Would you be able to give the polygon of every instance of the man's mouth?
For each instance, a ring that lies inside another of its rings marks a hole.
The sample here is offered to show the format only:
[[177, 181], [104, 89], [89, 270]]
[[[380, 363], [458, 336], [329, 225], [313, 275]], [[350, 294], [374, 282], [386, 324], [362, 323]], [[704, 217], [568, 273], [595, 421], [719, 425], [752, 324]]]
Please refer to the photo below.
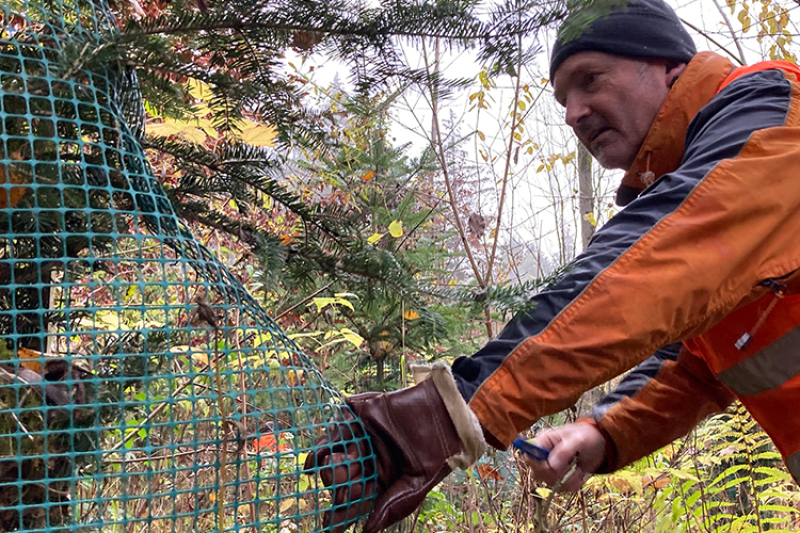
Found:
[[591, 137], [589, 143], [590, 145], [594, 143], [600, 136], [606, 132], [611, 130], [611, 128], [607, 127], [597, 130]]

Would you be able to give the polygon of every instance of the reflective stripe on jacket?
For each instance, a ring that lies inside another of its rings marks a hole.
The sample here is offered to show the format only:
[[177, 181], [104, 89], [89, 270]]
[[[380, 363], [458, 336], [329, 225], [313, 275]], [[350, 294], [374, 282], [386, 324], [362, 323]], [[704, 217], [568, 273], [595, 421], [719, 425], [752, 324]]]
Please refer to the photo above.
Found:
[[[720, 89], [733, 70], [731, 62], [713, 53], [697, 54], [669, 93], [631, 169], [626, 173], [617, 198], [627, 206], [595, 234], [590, 245], [553, 289], [533, 297], [538, 307], [508, 324], [500, 334], [472, 357], [459, 359], [452, 366], [460, 389], [495, 445], [507, 446], [519, 430], [527, 428], [540, 417], [568, 407], [584, 392], [641, 362], [661, 346], [710, 333], [733, 312], [774, 293], [761, 282], [786, 276], [800, 268], [800, 90], [795, 72], [774, 68], [746, 73]], [[724, 409], [734, 397], [701, 358], [684, 351], [679, 361], [666, 363], [655, 379], [633, 397], [620, 401], [599, 422], [618, 446], [612, 468], [639, 458], [689, 431], [704, 416]]]

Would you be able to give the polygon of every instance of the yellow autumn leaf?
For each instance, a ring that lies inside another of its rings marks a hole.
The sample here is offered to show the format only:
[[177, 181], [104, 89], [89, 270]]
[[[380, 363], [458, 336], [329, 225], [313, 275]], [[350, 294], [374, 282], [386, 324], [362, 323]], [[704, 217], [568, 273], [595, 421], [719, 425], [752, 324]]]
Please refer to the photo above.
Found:
[[282, 514], [289, 510], [293, 508], [296, 504], [296, 500], [292, 499], [287, 499], [280, 503], [279, 510]]
[[[309, 452], [302, 452], [297, 454], [296, 458], [296, 462], [299, 467], [303, 468], [307, 457], [309, 454]], [[302, 474], [300, 475], [308, 475], [308, 473], [304, 471], [300, 473]]]
[[752, 21], [750, 17], [748, 16], [748, 12], [744, 10], [741, 10], [737, 18], [742, 24], [742, 30], [745, 34], [749, 31]]
[[551, 490], [544, 487], [536, 487], [535, 491], [541, 498], [546, 499], [549, 497], [552, 491]]
[[318, 311], [320, 311], [324, 308], [328, 306], [343, 305], [347, 307], [352, 311], [354, 311], [354, 306], [349, 301], [344, 298], [334, 297], [336, 298], [324, 297], [320, 297], [315, 299], [314, 297], [313, 302], [316, 306]]
[[240, 138], [242, 142], [246, 143], [252, 146], [261, 147], [273, 147], [278, 133], [276, 128], [272, 126], [259, 125], [251, 121], [245, 121], [244, 125], [241, 130]]
[[394, 238], [398, 238], [402, 236], [404, 232], [403, 231], [403, 226], [402, 221], [393, 221], [388, 227], [390, 235]]
[[364, 340], [360, 335], [348, 328], [343, 328], [339, 331], [343, 337], [357, 348], [360, 347]]
[[165, 119], [162, 123], [146, 125], [146, 132], [150, 135], [158, 137], [168, 137], [174, 135], [180, 135], [188, 141], [197, 144], [201, 144], [206, 141], [207, 132], [200, 127], [200, 121], [195, 120], [185, 121], [180, 121], [172, 119]]
[[299, 385], [302, 378], [304, 374], [303, 370], [297, 369], [299, 370], [288, 369], [285, 375], [287, 384], [293, 387]]
[[173, 353], [184, 354], [191, 350], [191, 347], [188, 345], [177, 345], [170, 348], [170, 352]]
[[169, 120], [162, 123], [152, 124], [147, 124], [145, 129], [147, 134], [159, 137], [166, 137], [179, 134], [183, 131], [178, 127], [175, 121]]
[[317, 311], [320, 311], [326, 307], [330, 305], [335, 305], [335, 298], [325, 297], [318, 297], [320, 298], [315, 298], [311, 301], [316, 305]]
[[188, 85], [190, 94], [194, 99], [206, 101], [210, 100], [213, 96], [210, 86], [206, 83], [202, 81], [196, 79], [190, 78], [188, 81]]
[[145, 111], [150, 117], [159, 118], [160, 118], [160, 113], [159, 115], [158, 111], [155, 106], [146, 100], [143, 100], [143, 106], [145, 110]]
[[597, 226], [597, 221], [594, 216], [594, 214], [590, 212], [591, 213], [584, 214], [583, 219], [588, 221], [592, 226]]
[[196, 117], [205, 117], [212, 113], [212, 108], [204, 102], [199, 102], [194, 105], [195, 111], [193, 115]]
[[199, 351], [193, 351], [192, 347], [188, 345], [176, 345], [169, 349], [171, 353], [183, 355], [189, 355], [191, 359], [201, 367], [207, 365], [214, 369], [216, 361], [212, 359], [210, 359], [207, 353]]
[[276, 375], [280, 373], [281, 364], [280, 363], [277, 359], [270, 359], [267, 361], [267, 365], [270, 369], [270, 375]]
[[181, 135], [188, 141], [195, 144], [203, 144], [206, 140], [207, 136], [205, 132], [197, 128], [186, 129]]
[[403, 317], [407, 320], [414, 320], [420, 318], [420, 315], [413, 310], [407, 310], [403, 315]]
[[210, 119], [200, 118], [196, 120], [196, 127], [200, 129], [206, 133], [210, 137], [215, 138], [219, 137], [219, 133], [213, 128], [213, 124]]
[[201, 366], [209, 366], [213, 369], [216, 365], [214, 360], [210, 360], [208, 354], [201, 352], [191, 352], [191, 358], [197, 363]]
[[379, 233], [373, 233], [366, 241], [370, 244], [374, 244], [380, 240], [383, 236], [385, 234]]
[[79, 320], [79, 324], [90, 329], [107, 330], [125, 330], [129, 329], [126, 325], [120, 322], [119, 315], [113, 311], [98, 311], [93, 318], [89, 317], [85, 317]]

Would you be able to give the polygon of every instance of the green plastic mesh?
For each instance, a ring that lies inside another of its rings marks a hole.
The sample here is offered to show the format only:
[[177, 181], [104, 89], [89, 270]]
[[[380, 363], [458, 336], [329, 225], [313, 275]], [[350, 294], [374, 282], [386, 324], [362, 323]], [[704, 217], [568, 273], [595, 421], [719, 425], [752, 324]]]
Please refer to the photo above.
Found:
[[[141, 102], [133, 76], [114, 68], [70, 71], [60, 60], [72, 36], [115, 32], [115, 21], [100, 0], [3, 0], [0, 15], [0, 337], [0, 530], [162, 532], [231, 530], [289, 533], [322, 529], [322, 512], [331, 505], [331, 493], [302, 471], [302, 460], [330, 420], [346, 409], [336, 391], [221, 264], [176, 218], [136, 139], [142, 124]], [[207, 301], [213, 314], [206, 322], [203, 317], [201, 301]]]

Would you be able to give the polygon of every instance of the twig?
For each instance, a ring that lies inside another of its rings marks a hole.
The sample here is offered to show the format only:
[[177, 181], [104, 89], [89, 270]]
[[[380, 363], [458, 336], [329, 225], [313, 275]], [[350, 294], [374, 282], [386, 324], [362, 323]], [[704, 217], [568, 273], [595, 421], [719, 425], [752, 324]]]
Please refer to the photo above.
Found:
[[214, 329], [214, 341], [215, 377], [217, 392], [217, 410], [221, 420], [219, 426], [222, 433], [222, 439], [217, 449], [219, 464], [218, 472], [219, 486], [217, 493], [217, 511], [218, 533], [224, 533], [226, 471], [227, 450], [225, 444], [227, 440], [226, 435], [229, 421], [227, 419], [224, 404], [224, 394], [222, 386], [221, 361], [219, 350], [220, 332], [216, 314], [207, 301], [204, 295], [198, 294], [195, 298], [196, 307], [193, 308], [190, 317], [190, 323], [204, 323]]
[[724, 46], [715, 40], [709, 35], [701, 29], [682, 18], [681, 17], [681, 22], [690, 28], [697, 32], [726, 53], [737, 62], [741, 65], [745, 64], [741, 59], [734, 54]]
[[[454, 224], [479, 287], [485, 290], [486, 282], [481, 273], [468, 241], [465, 230], [458, 212], [458, 207], [446, 157], [444, 144], [439, 125], [439, 109], [438, 105], [439, 95], [435, 79], [431, 88], [432, 129], [430, 141], [440, 165], [447, 192], [449, 203], [453, 216]], [[485, 323], [488, 339], [493, 337], [491, 317], [489, 310], [485, 309], [486, 319]], [[439, 63], [439, 52], [437, 39], [436, 56], [434, 60], [434, 73], [438, 75]], [[430, 64], [428, 59], [427, 50], [423, 42], [423, 55], [426, 67], [430, 69]]]
[[[30, 441], [35, 441], [34, 437], [30, 433], [30, 432], [24, 425], [12, 410], [11, 415], [16, 421], [19, 426], [27, 436]], [[30, 392], [29, 390], [25, 390], [24, 394], [20, 400], [18, 405], [23, 406]]]
[[548, 514], [550, 506], [556, 494], [562, 487], [565, 482], [574, 474], [577, 469], [577, 463], [578, 457], [576, 454], [571, 460], [570, 465], [566, 472], [557, 483], [555, 483], [551, 489], [545, 501], [539, 506], [537, 506], [537, 513], [539, 516], [536, 525], [536, 529], [537, 533], [546, 533], [549, 531], [548, 520]]
[[322, 287], [310, 295], [288, 309], [282, 312], [281, 314], [274, 318], [275, 323], [282, 318], [295, 309], [306, 303], [322, 292], [326, 290], [333, 285], [334, 281], [332, 281], [323, 287]]
[[418, 522], [419, 516], [422, 510], [423, 506], [419, 505], [416, 510], [413, 516], [413, 518], [411, 526], [408, 530], [408, 533], [413, 533], [415, 529]]
[[[257, 529], [255, 525], [257, 521], [257, 512], [254, 495], [257, 490], [257, 484], [251, 481], [251, 473], [248, 464], [240, 461], [237, 467], [237, 476], [242, 477], [242, 466], [246, 472], [244, 476], [249, 482], [241, 484], [242, 493], [242, 497], [249, 502], [250, 518], [253, 525], [252, 532], [257, 533]], [[244, 368], [244, 363], [242, 359], [242, 346], [239, 335], [235, 335], [233, 340], [236, 345], [239, 368]], [[241, 414], [246, 417], [248, 413], [247, 395], [242, 393], [241, 408]], [[247, 390], [245, 374], [240, 372], [240, 377], [239, 390], [243, 393]], [[246, 440], [243, 438], [239, 448], [239, 459], [242, 459], [242, 454], [247, 455]], [[240, 315], [237, 308], [237, 316], [236, 325], [240, 324]], [[237, 396], [236, 401], [241, 401]], [[242, 429], [242, 435], [246, 432]]]
[[223, 435], [218, 448], [219, 461], [220, 465], [218, 473], [219, 479], [219, 485], [217, 497], [218, 515], [218, 529], [219, 533], [224, 533], [225, 499], [226, 469], [227, 450], [225, 444], [228, 423], [224, 407], [224, 394], [222, 388], [222, 382], [219, 355], [219, 328], [214, 323], [215, 341], [215, 358], [218, 362], [215, 366], [215, 377], [217, 388], [217, 407], [221, 420], [220, 427]]
[[124, 464], [137, 463], [156, 460], [162, 460], [168, 458], [174, 458], [201, 453], [208, 451], [208, 448], [199, 448], [194, 450], [179, 452], [174, 452], [166, 455], [155, 457], [141, 457], [122, 460], [108, 460], [104, 461], [104, 464]]
[[487, 501], [494, 515], [495, 523], [503, 533], [508, 533], [508, 531], [503, 520], [502, 514], [500, 509], [498, 509], [494, 501], [494, 498], [491, 497], [490, 489], [487, 485], [486, 481], [478, 476], [478, 482], [487, 493]]
[[[496, 256], [498, 243], [500, 238], [500, 228], [502, 220], [503, 211], [507, 194], [507, 187], [509, 179], [514, 143], [514, 134], [519, 122], [521, 112], [519, 108], [521, 85], [521, 72], [517, 72], [516, 82], [512, 99], [512, 106], [513, 106], [508, 145], [502, 178], [502, 185], [497, 209], [495, 233], [485, 273], [486, 285], [492, 283], [492, 273]], [[520, 38], [517, 43], [520, 48], [520, 56], [522, 52], [522, 44]], [[518, 64], [516, 68], [521, 69], [521, 64]]]
[[[132, 438], [137, 434], [139, 430], [143, 428], [169, 404], [168, 402], [163, 402], [156, 407], [144, 420], [131, 431], [118, 443], [109, 450], [103, 453], [108, 454], [118, 451], [122, 447]], [[174, 398], [194, 382], [191, 378], [185, 382], [172, 393], [170, 397]], [[212, 365], [212, 361], [209, 361], [200, 371], [201, 374], [205, 373]]]
[[746, 61], [744, 52], [738, 38], [730, 21], [724, 10], [717, 0], [713, 0], [713, 4], [714, 3], [723, 19], [731, 34], [731, 36], [739, 52], [739, 56], [743, 65]]

